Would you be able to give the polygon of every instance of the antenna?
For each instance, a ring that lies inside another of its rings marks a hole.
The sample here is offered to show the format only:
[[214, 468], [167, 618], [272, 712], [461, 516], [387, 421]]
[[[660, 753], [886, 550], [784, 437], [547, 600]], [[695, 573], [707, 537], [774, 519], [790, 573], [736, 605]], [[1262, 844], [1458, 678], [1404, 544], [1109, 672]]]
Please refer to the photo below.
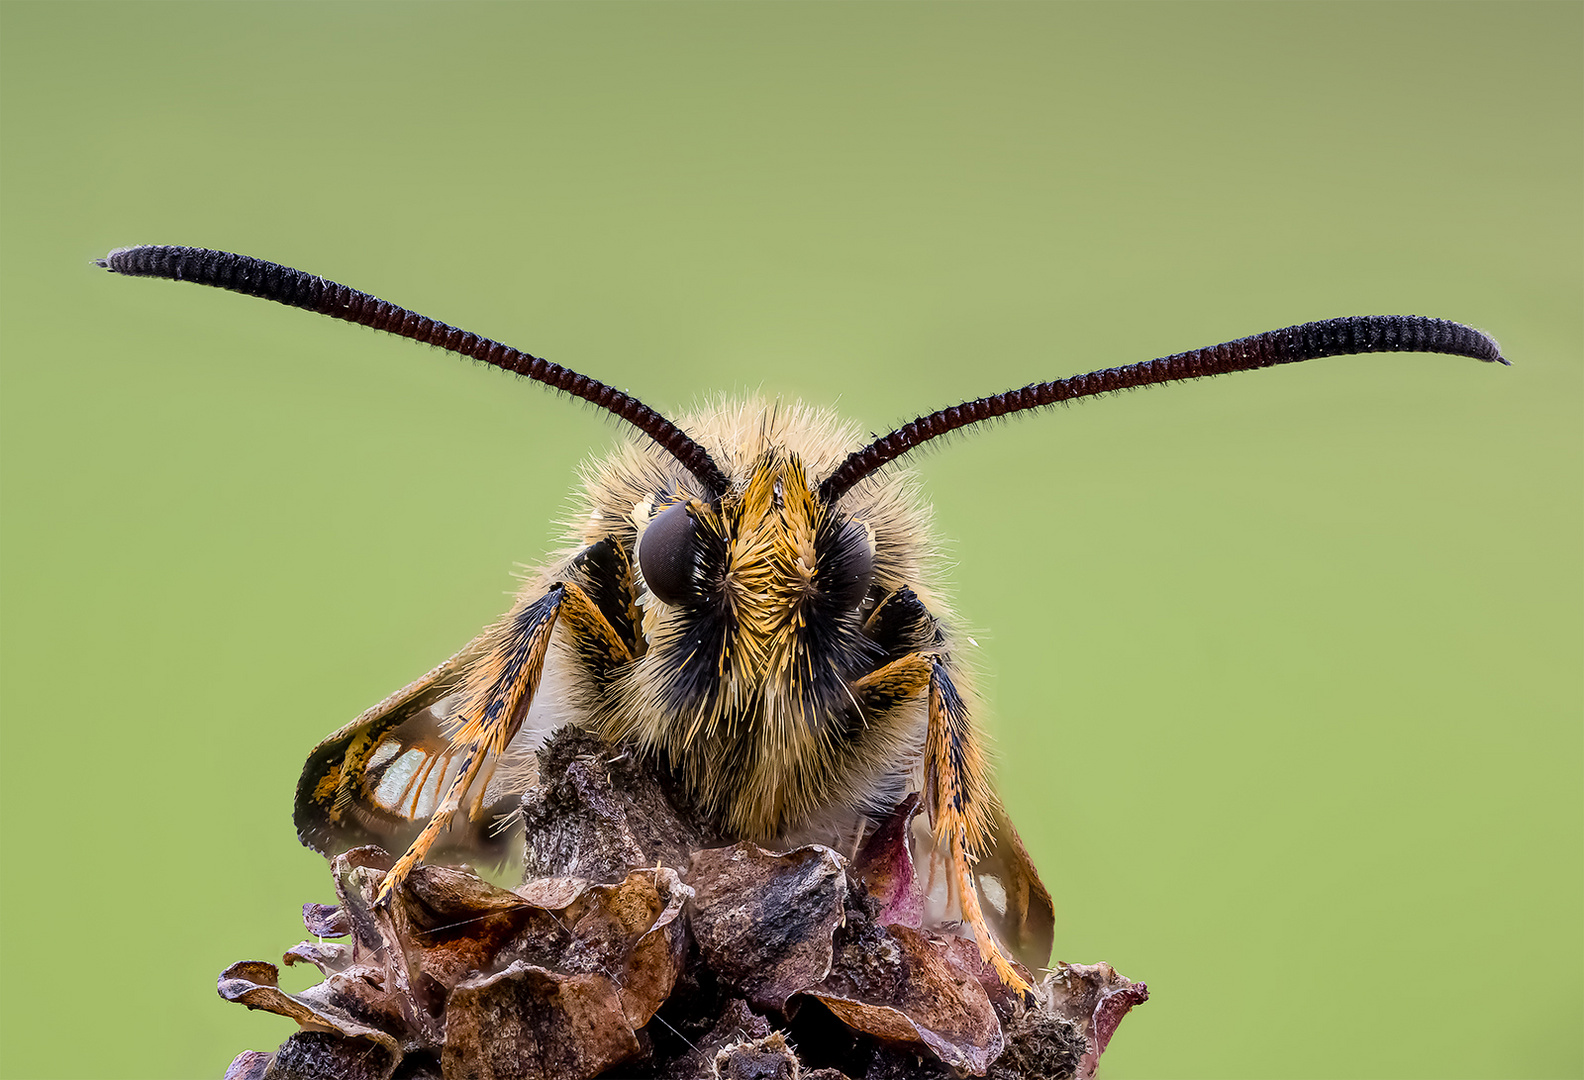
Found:
[[119, 274], [189, 281], [267, 299], [440, 347], [545, 384], [601, 407], [637, 428], [673, 456], [715, 496], [724, 493], [730, 483], [706, 450], [667, 418], [626, 393], [557, 364], [429, 318], [329, 280], [274, 263], [234, 253], [177, 246], [139, 246], [114, 250], [95, 264]]
[[1358, 316], [1311, 322], [1129, 366], [1106, 369], [984, 397], [917, 418], [850, 455], [820, 486], [819, 497], [833, 503], [867, 475], [927, 442], [957, 430], [995, 418], [1058, 403], [1126, 389], [1255, 369], [1332, 356], [1379, 352], [1427, 352], [1461, 356], [1508, 365], [1493, 338], [1467, 326], [1446, 320], [1416, 316]]

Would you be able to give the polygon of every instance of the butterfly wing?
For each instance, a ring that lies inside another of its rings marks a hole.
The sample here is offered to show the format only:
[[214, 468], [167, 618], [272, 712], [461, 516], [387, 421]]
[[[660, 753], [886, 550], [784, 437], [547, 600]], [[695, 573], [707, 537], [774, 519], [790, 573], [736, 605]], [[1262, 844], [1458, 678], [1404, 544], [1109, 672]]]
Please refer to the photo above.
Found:
[[[637, 646], [629, 559], [619, 543], [609, 537], [592, 545], [524, 589], [510, 612], [448, 660], [322, 741], [309, 756], [297, 789], [294, 817], [301, 842], [328, 857], [370, 843], [392, 852], [409, 851], [438, 812], [445, 824], [423, 840], [414, 860], [503, 862], [511, 832], [501, 827], [534, 773], [533, 752], [548, 731], [568, 721], [566, 682], [628, 661]], [[562, 653], [548, 647], [553, 630], [567, 643]], [[460, 805], [447, 809], [447, 795], [468, 796]]]
[[[451, 711], [460, 698], [465, 673], [486, 645], [483, 634], [439, 666], [369, 710], [319, 743], [309, 755], [297, 788], [294, 817], [301, 843], [328, 857], [357, 846], [377, 845], [395, 853], [406, 849], [428, 821], [459, 767], [447, 726]], [[499, 806], [482, 805], [477, 813], [459, 816], [437, 848], [462, 861], [499, 861], [505, 841], [493, 824], [512, 802], [504, 798]]]
[[996, 800], [993, 810], [990, 848], [973, 867], [986, 918], [1000, 939], [1025, 966], [1037, 971], [1049, 965], [1054, 936], [1054, 912], [1051, 898], [1009, 817]]

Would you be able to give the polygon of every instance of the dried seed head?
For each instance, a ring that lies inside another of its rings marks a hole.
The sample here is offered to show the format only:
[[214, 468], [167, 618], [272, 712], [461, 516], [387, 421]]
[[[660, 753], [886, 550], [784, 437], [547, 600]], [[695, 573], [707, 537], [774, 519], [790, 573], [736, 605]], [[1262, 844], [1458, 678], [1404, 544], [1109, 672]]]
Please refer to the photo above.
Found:
[[304, 1027], [272, 1054], [247, 1051], [234, 1061], [227, 1078], [327, 1075], [384, 1080], [396, 1075], [592, 1078], [619, 1066], [622, 1076], [668, 1078], [768, 1076], [830, 1080], [846, 1077], [985, 1075], [1089, 1076], [1122, 1016], [1148, 994], [1104, 965], [1057, 968], [1029, 1003], [1011, 994], [956, 928], [923, 926], [925, 907], [909, 844], [914, 798], [877, 827], [852, 861], [821, 845], [774, 853], [745, 842], [723, 848], [675, 798], [667, 776], [583, 733], [564, 730], [541, 751], [540, 784], [524, 798], [531, 876], [515, 890], [498, 889], [467, 870], [421, 865], [382, 909], [373, 900], [393, 860], [379, 848], [355, 848], [333, 862], [337, 904], [305, 904], [304, 925], [317, 937], [287, 951], [285, 962], [317, 965], [325, 980], [299, 995], [280, 991], [275, 965], [254, 961], [235, 964], [220, 976], [225, 999], [290, 1017]]

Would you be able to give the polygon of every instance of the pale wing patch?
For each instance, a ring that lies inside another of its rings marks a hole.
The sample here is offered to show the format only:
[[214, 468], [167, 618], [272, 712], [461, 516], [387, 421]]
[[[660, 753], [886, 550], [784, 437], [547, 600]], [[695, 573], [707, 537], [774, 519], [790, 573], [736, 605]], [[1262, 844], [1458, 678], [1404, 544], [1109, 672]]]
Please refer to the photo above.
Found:
[[456, 775], [456, 762], [449, 750], [437, 754], [413, 748], [396, 758], [381, 774], [373, 796], [374, 802], [383, 809], [417, 820], [433, 815], [449, 782]]
[[368, 768], [375, 769], [385, 765], [398, 755], [401, 749], [399, 740], [393, 738], [386, 741], [371, 754], [368, 763]]
[[371, 757], [370, 766], [376, 768], [389, 762], [389, 766], [380, 773], [380, 780], [374, 791], [374, 801], [383, 808], [394, 811], [405, 802], [422, 767], [432, 756], [418, 750], [410, 750], [392, 762], [398, 749], [393, 740], [385, 744]]
[[1007, 897], [1005, 887], [998, 878], [988, 875], [978, 875], [977, 880], [980, 893], [983, 900], [1000, 915], [1005, 915], [1007, 908]]

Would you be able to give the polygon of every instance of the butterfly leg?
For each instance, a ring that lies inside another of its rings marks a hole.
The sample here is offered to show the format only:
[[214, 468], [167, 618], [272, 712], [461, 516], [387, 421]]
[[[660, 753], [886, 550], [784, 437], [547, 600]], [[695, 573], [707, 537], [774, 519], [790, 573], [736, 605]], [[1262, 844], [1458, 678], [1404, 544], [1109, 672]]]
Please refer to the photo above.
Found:
[[944, 656], [926, 652], [913, 652], [879, 668], [853, 685], [854, 696], [865, 709], [882, 708], [928, 690], [928, 728], [925, 741], [924, 798], [937, 845], [948, 851], [963, 916], [973, 930], [981, 955], [1006, 986], [1023, 993], [1031, 988], [1014, 967], [989, 927], [980, 904], [973, 874], [974, 864], [992, 843], [997, 804], [989, 780], [986, 760], [966, 706], [951, 680]]
[[628, 646], [580, 585], [569, 581], [553, 584], [539, 598], [517, 605], [486, 635], [487, 645], [468, 670], [464, 680], [464, 698], [458, 713], [462, 722], [451, 738], [451, 748], [461, 765], [429, 822], [383, 880], [376, 902], [383, 905], [450, 826], [487, 761], [496, 761], [519, 731], [541, 681], [551, 636], [559, 624], [566, 628], [579, 658], [610, 665], [631, 659]]
[[965, 704], [951, 681], [945, 665], [938, 660], [932, 666], [929, 685], [929, 721], [925, 757], [926, 799], [936, 840], [948, 845], [964, 918], [973, 928], [982, 958], [993, 967], [1002, 983], [1023, 994], [1031, 989], [1014, 968], [991, 933], [982, 910], [973, 877], [973, 865], [991, 843], [991, 823], [997, 804], [989, 783], [985, 757]]

